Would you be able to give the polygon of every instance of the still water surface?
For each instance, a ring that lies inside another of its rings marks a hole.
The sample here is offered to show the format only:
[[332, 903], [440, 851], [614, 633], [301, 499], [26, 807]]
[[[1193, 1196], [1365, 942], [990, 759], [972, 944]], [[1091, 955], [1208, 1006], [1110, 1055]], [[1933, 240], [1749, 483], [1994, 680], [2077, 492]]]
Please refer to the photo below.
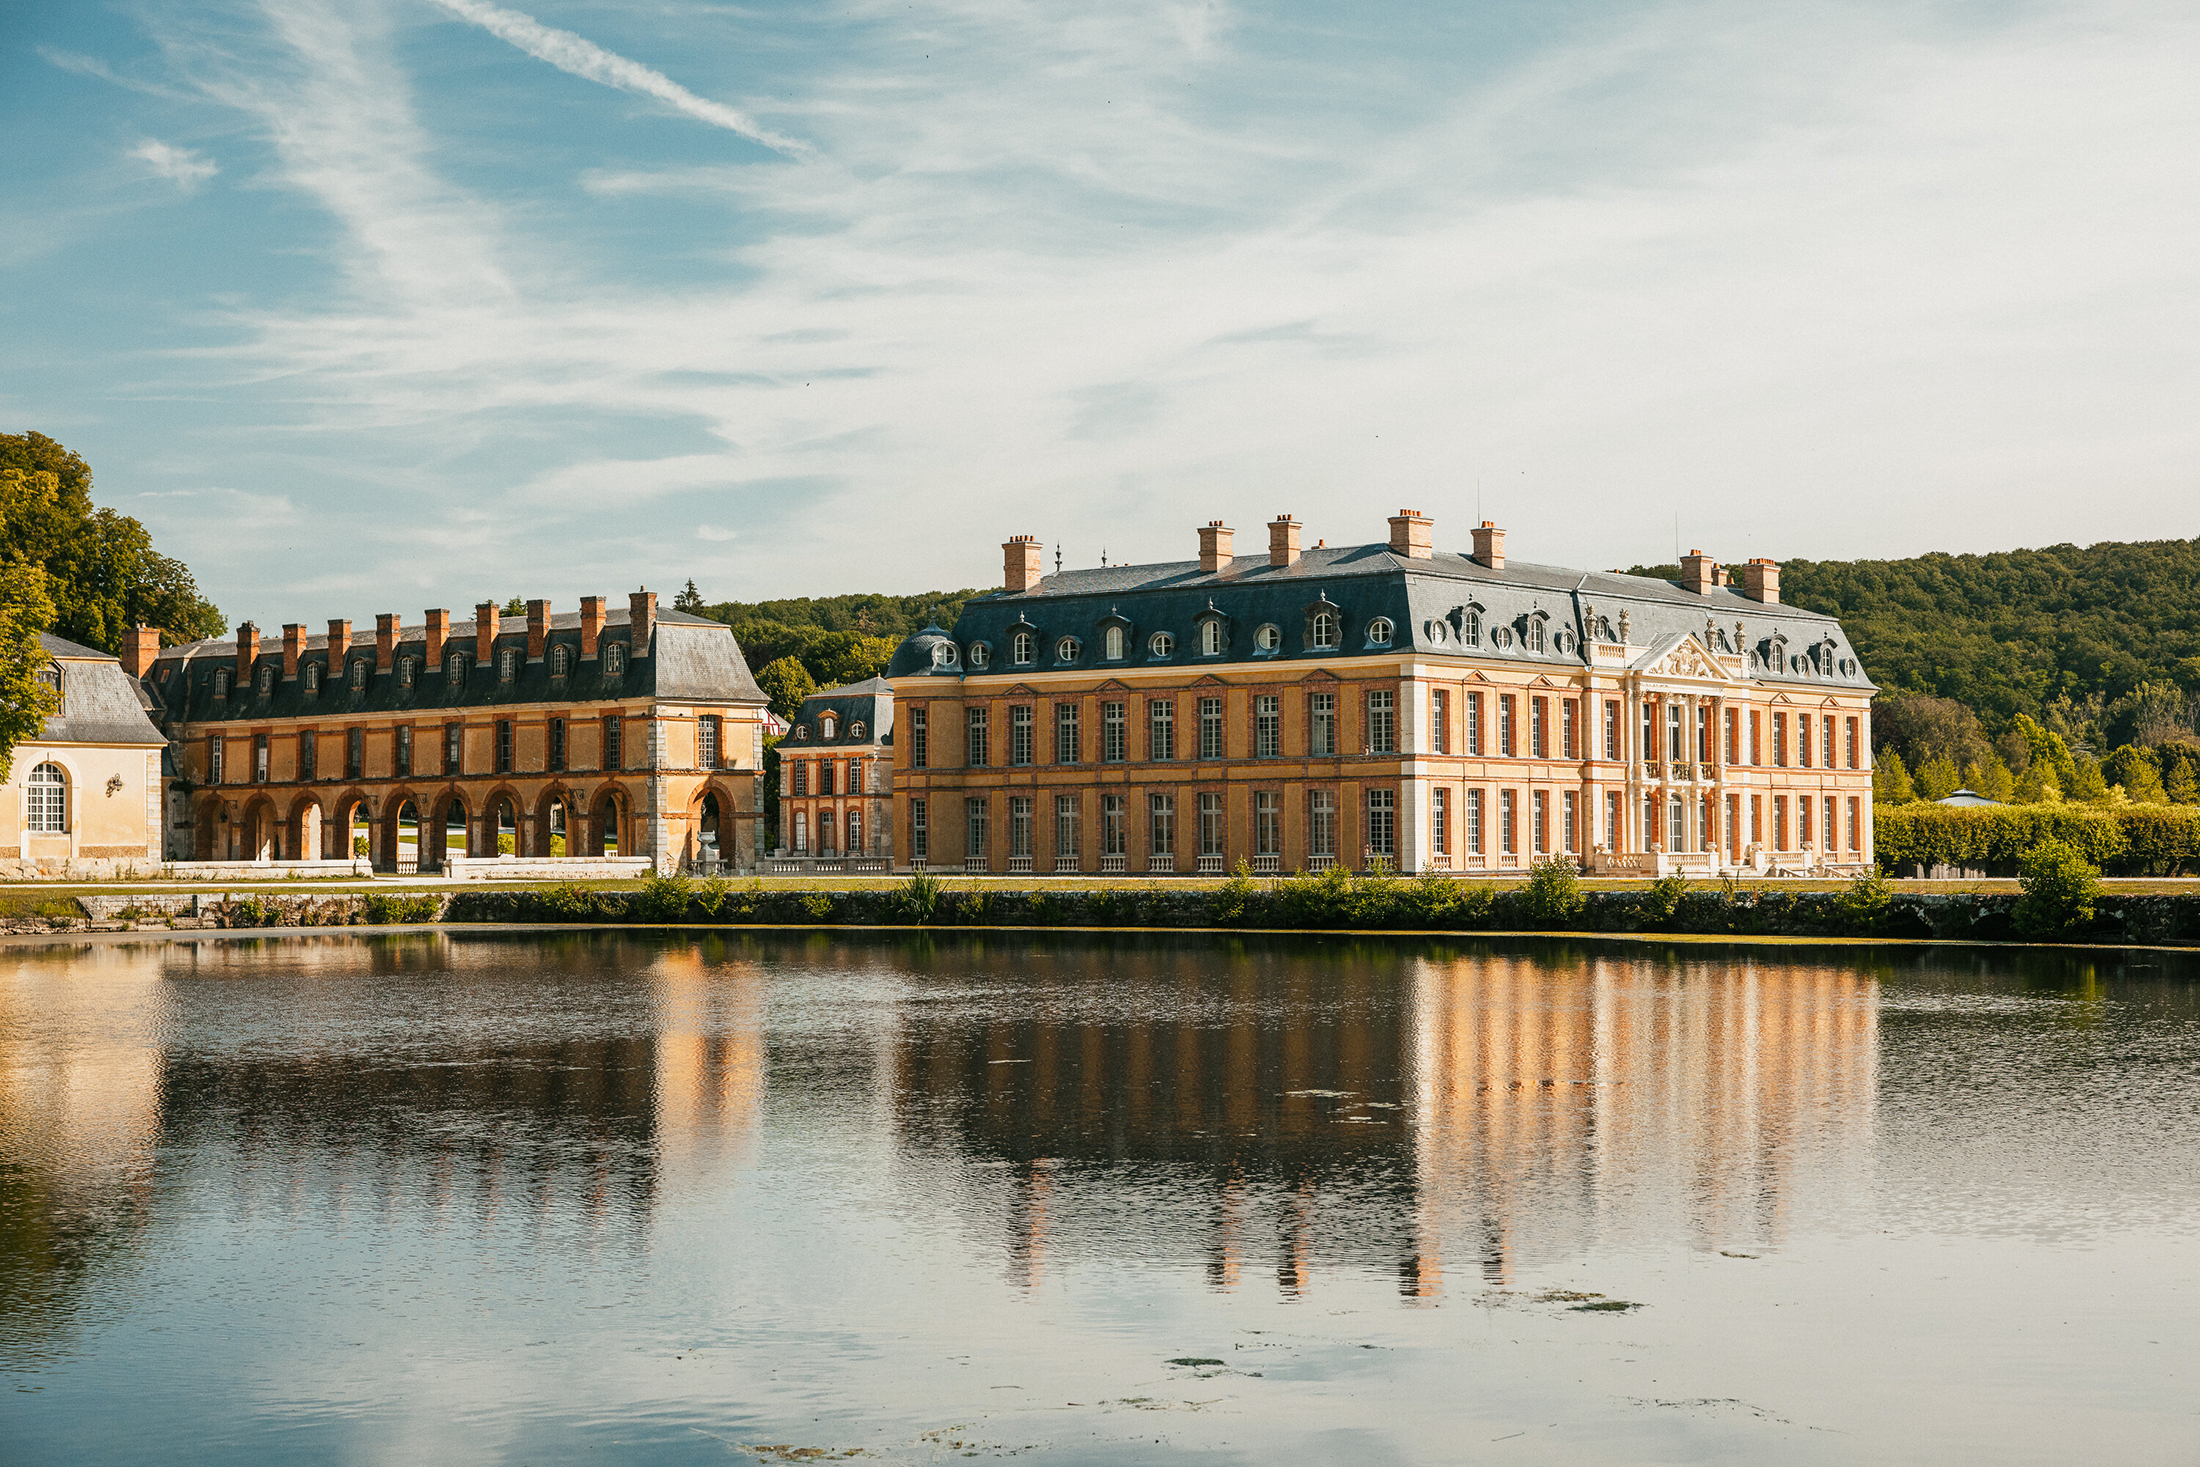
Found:
[[799, 1448], [896, 1464], [1016, 1456], [1070, 1463], [2200, 1462], [2200, 960], [2175, 955], [1054, 937], [829, 938], [427, 933], [0, 948], [0, 1461], [721, 1463], [810, 1459]]

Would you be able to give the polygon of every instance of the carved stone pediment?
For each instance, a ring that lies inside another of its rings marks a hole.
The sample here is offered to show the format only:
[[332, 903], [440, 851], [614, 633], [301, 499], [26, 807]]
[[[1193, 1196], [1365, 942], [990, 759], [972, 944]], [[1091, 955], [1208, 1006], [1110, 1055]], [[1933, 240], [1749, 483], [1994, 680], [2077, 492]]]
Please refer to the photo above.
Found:
[[1724, 683], [1734, 681], [1733, 677], [1717, 655], [1706, 649], [1697, 637], [1690, 635], [1642, 667], [1642, 672], [1648, 676]]

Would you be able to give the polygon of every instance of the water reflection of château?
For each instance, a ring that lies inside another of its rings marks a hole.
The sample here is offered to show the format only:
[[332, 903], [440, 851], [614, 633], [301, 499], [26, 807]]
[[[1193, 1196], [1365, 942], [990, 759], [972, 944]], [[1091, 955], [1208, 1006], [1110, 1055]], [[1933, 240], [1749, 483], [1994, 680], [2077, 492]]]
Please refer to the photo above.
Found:
[[1000, 1238], [1013, 1274], [1035, 1282], [1049, 1258], [1157, 1262], [1203, 1256], [1218, 1287], [1267, 1269], [1291, 1293], [1324, 1267], [1395, 1273], [1401, 1293], [1424, 1298], [1441, 1292], [1447, 1257], [1486, 1283], [1599, 1244], [1683, 1234], [1706, 1247], [1777, 1244], [1798, 1189], [1840, 1185], [1869, 1162], [1878, 1033], [1871, 981], [1853, 970], [1716, 956], [1674, 963], [1586, 957], [1557, 946], [1529, 955], [1450, 945], [1411, 955], [1389, 945], [1334, 943], [1312, 956], [1305, 947], [1050, 949], [964, 964], [945, 952], [930, 965], [932, 981], [975, 977], [976, 1023], [926, 1022], [927, 1004], [906, 1011], [892, 1067], [904, 1150], [929, 1181]]

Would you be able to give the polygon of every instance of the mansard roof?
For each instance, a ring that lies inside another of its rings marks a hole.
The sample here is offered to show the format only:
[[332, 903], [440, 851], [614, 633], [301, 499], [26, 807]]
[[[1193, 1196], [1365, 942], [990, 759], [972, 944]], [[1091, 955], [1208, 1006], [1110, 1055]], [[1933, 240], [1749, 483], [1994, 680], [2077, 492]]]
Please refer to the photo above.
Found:
[[166, 741], [148, 717], [144, 699], [115, 656], [44, 632], [37, 634], [41, 649], [60, 665], [63, 705], [60, 714], [46, 717], [39, 742], [90, 744], [161, 745]]
[[[893, 724], [893, 688], [883, 677], [873, 677], [859, 682], [818, 691], [806, 697], [789, 728], [788, 739], [815, 749], [890, 743]], [[830, 711], [835, 717], [835, 735], [830, 739], [824, 738], [822, 716]], [[855, 722], [864, 723], [865, 732], [862, 738], [852, 737], [848, 731]]]
[[[501, 680], [496, 657], [476, 662], [475, 621], [453, 622], [445, 644], [445, 660], [458, 653], [466, 662], [463, 684], [454, 686], [446, 671], [427, 669], [423, 626], [404, 626], [392, 658], [416, 660], [413, 685], [402, 688], [397, 669], [375, 670], [376, 631], [355, 629], [331, 668], [327, 634], [307, 636], [303, 660], [326, 668], [319, 691], [308, 693], [303, 676], [284, 680], [282, 637], [263, 637], [250, 676], [237, 678], [226, 700], [215, 697], [215, 671], [237, 666], [234, 641], [212, 639], [161, 650], [146, 681], [170, 720], [195, 722], [218, 720], [251, 721], [360, 713], [400, 713], [530, 704], [606, 702], [647, 697], [761, 705], [768, 701], [755, 683], [729, 626], [673, 610], [658, 611], [653, 648], [633, 649], [628, 611], [608, 609], [596, 657], [582, 659], [579, 612], [551, 615], [541, 659], [526, 659], [528, 629], [525, 617], [501, 617], [494, 650], [520, 649], [522, 662], [511, 682]], [[622, 673], [607, 676], [601, 648], [615, 643], [628, 653]], [[349, 686], [348, 663], [367, 662], [367, 688], [356, 692]], [[569, 672], [553, 678], [551, 648], [563, 646], [569, 651]], [[258, 673], [275, 668], [274, 689], [264, 697], [258, 691]]]
[[[972, 675], [967, 649], [982, 641], [990, 651], [984, 674], [1214, 665], [1347, 656], [1456, 655], [1556, 668], [1582, 665], [1595, 643], [1622, 641], [1630, 650], [1693, 633], [1714, 651], [1747, 656], [1750, 677], [1866, 691], [1873, 687], [1836, 618], [1799, 607], [1755, 601], [1730, 586], [1700, 594], [1667, 580], [1512, 561], [1496, 570], [1454, 550], [1409, 557], [1379, 543], [1307, 549], [1293, 565], [1273, 566], [1266, 555], [1239, 556], [1212, 573], [1193, 561], [1087, 568], [1044, 577], [1030, 591], [993, 593], [967, 602], [951, 635], [932, 627], [904, 641], [889, 666], [888, 677]], [[1306, 623], [1317, 606], [1336, 610], [1345, 625], [1340, 647], [1308, 646]], [[1229, 619], [1225, 649], [1219, 657], [1198, 655], [1195, 624], [1211, 610]], [[1008, 664], [1006, 635], [1016, 627], [1039, 629], [1038, 656], [1027, 668]], [[1130, 624], [1129, 656], [1105, 662], [1099, 629], [1111, 616]], [[1258, 650], [1254, 637], [1263, 624], [1279, 628], [1282, 645], [1272, 653]], [[1174, 633], [1172, 654], [1156, 659], [1148, 645], [1155, 630]], [[1079, 656], [1065, 664], [1054, 656], [1064, 635], [1079, 639]], [[1386, 645], [1367, 635], [1378, 618], [1391, 624]], [[1540, 652], [1532, 646], [1531, 623], [1540, 621], [1545, 634]], [[935, 647], [950, 641], [956, 649], [944, 662]], [[1479, 626], [1479, 644], [1462, 643]]]

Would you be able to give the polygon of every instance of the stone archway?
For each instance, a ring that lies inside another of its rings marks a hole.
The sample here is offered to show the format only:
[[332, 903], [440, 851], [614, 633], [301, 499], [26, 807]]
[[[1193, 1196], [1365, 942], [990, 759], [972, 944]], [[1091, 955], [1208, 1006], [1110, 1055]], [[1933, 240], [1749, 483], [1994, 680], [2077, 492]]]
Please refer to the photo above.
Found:
[[330, 857], [338, 860], [373, 859], [372, 813], [364, 797], [354, 794], [339, 797], [334, 815], [330, 821], [328, 835]]
[[281, 834], [272, 801], [265, 796], [258, 796], [248, 802], [240, 822], [240, 855], [246, 860], [257, 862], [281, 860]]
[[201, 861], [212, 861], [226, 858], [228, 853], [223, 849], [224, 823], [222, 816], [222, 799], [217, 795], [210, 795], [200, 802], [194, 818], [193, 859]]
[[542, 795], [534, 810], [533, 829], [536, 849], [530, 853], [540, 857], [563, 858], [585, 853], [585, 821], [572, 791], [562, 785], [553, 787]]
[[294, 804], [284, 823], [284, 839], [289, 860], [313, 860], [323, 857], [321, 811], [318, 802], [309, 796], [301, 796]]
[[411, 794], [401, 794], [389, 802], [387, 846], [393, 868], [400, 873], [412, 874], [422, 870], [422, 854], [423, 834], [419, 803]]
[[591, 839], [588, 854], [601, 856], [626, 854], [631, 844], [628, 829], [629, 804], [623, 791], [613, 788], [600, 792], [592, 806], [589, 821]]

